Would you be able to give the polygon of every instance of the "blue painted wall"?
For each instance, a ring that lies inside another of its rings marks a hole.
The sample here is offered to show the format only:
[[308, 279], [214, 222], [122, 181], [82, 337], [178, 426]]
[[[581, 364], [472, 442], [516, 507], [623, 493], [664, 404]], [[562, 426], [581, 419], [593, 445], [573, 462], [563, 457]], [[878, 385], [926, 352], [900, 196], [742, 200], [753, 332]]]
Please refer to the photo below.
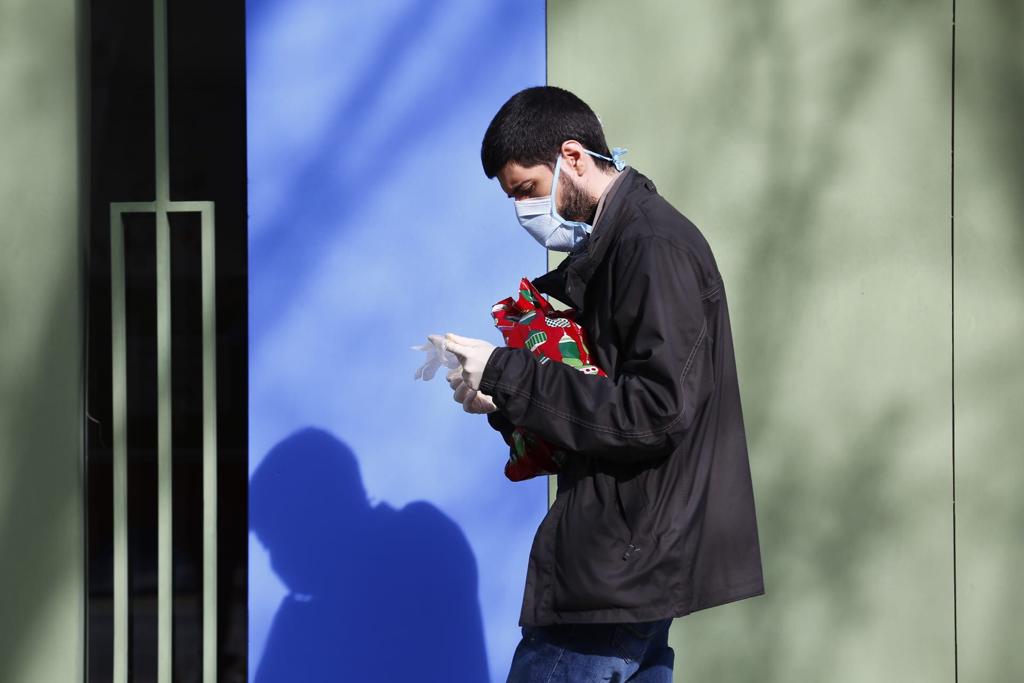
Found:
[[503, 680], [520, 632], [517, 624], [530, 543], [546, 508], [546, 481], [510, 483], [501, 474], [507, 448], [482, 416], [463, 413], [441, 375], [426, 383], [412, 379], [423, 354], [409, 349], [432, 332], [453, 331], [502, 343], [490, 317], [490, 304], [514, 293], [519, 277], [546, 271], [546, 253], [516, 223], [512, 204], [480, 168], [479, 147], [484, 130], [501, 103], [520, 88], [545, 82], [544, 2], [540, 0], [340, 3], [329, 0], [249, 1], [247, 11], [250, 349], [249, 402], [250, 428], [250, 680], [484, 680]]

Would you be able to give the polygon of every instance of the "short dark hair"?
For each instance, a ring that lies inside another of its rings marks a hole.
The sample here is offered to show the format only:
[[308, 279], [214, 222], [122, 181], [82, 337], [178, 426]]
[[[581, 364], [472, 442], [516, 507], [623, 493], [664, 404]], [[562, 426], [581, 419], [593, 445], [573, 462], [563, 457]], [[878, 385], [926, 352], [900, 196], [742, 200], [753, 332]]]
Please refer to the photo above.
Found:
[[[502, 106], [492, 120], [483, 138], [481, 149], [481, 160], [486, 177], [493, 178], [510, 161], [526, 167], [544, 163], [552, 168], [562, 143], [568, 140], [577, 140], [588, 150], [610, 157], [601, 123], [591, 108], [573, 93], [555, 86], [536, 86], [519, 91]], [[612, 163], [603, 159], [593, 158], [600, 168], [612, 168]]]

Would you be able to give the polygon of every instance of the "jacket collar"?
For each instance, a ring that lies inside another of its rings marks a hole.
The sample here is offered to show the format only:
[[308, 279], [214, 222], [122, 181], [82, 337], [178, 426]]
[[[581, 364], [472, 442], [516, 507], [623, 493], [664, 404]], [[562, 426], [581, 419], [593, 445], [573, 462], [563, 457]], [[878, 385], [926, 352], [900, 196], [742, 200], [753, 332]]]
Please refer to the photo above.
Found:
[[623, 216], [625, 208], [638, 188], [656, 191], [654, 185], [648, 178], [631, 167], [627, 167], [622, 172], [625, 176], [619, 179], [620, 185], [612, 196], [607, 199], [599, 219], [590, 234], [575, 247], [555, 269], [532, 280], [539, 291], [551, 295], [582, 313], [586, 287], [594, 273], [605, 257], [609, 249], [617, 240], [623, 223]]

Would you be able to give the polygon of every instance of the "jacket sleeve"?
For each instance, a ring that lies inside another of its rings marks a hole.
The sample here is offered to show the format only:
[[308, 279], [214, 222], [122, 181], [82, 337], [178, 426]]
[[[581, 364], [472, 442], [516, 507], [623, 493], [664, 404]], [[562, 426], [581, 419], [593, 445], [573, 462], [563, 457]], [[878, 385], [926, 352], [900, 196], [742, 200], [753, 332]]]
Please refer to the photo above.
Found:
[[660, 458], [671, 454], [709, 396], [713, 386], [712, 352], [696, 270], [688, 254], [658, 236], [641, 236], [619, 245], [612, 268], [614, 286], [613, 319], [605, 334], [614, 334], [619, 348], [617, 368], [606, 377], [585, 374], [565, 364], [554, 362], [541, 363], [529, 350], [498, 347], [492, 353], [483, 372], [480, 390], [490, 395], [501, 412], [510, 421], [569, 451], [614, 461], [633, 462]]
[[499, 409], [486, 414], [489, 425], [494, 429], [499, 432], [507, 445], [512, 446], [511, 434], [515, 427]]

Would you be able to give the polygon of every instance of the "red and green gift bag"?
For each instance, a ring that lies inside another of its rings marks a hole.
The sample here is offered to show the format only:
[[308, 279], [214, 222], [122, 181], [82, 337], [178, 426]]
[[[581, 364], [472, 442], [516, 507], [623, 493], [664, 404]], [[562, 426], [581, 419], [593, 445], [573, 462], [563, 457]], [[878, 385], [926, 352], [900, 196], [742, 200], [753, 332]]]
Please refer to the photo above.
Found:
[[[575, 321], [575, 310], [557, 311], [546, 301], [528, 278], [524, 277], [520, 282], [518, 297], [508, 297], [492, 306], [492, 316], [508, 347], [529, 349], [543, 363], [554, 361], [566, 364], [586, 374], [606, 376], [604, 371], [592, 363], [591, 356], [586, 344], [584, 331]], [[544, 474], [554, 474], [561, 468], [566, 456], [565, 451], [554, 447], [527, 430], [517, 426], [512, 433], [512, 449], [504, 470], [506, 477], [513, 481], [520, 481]]]

